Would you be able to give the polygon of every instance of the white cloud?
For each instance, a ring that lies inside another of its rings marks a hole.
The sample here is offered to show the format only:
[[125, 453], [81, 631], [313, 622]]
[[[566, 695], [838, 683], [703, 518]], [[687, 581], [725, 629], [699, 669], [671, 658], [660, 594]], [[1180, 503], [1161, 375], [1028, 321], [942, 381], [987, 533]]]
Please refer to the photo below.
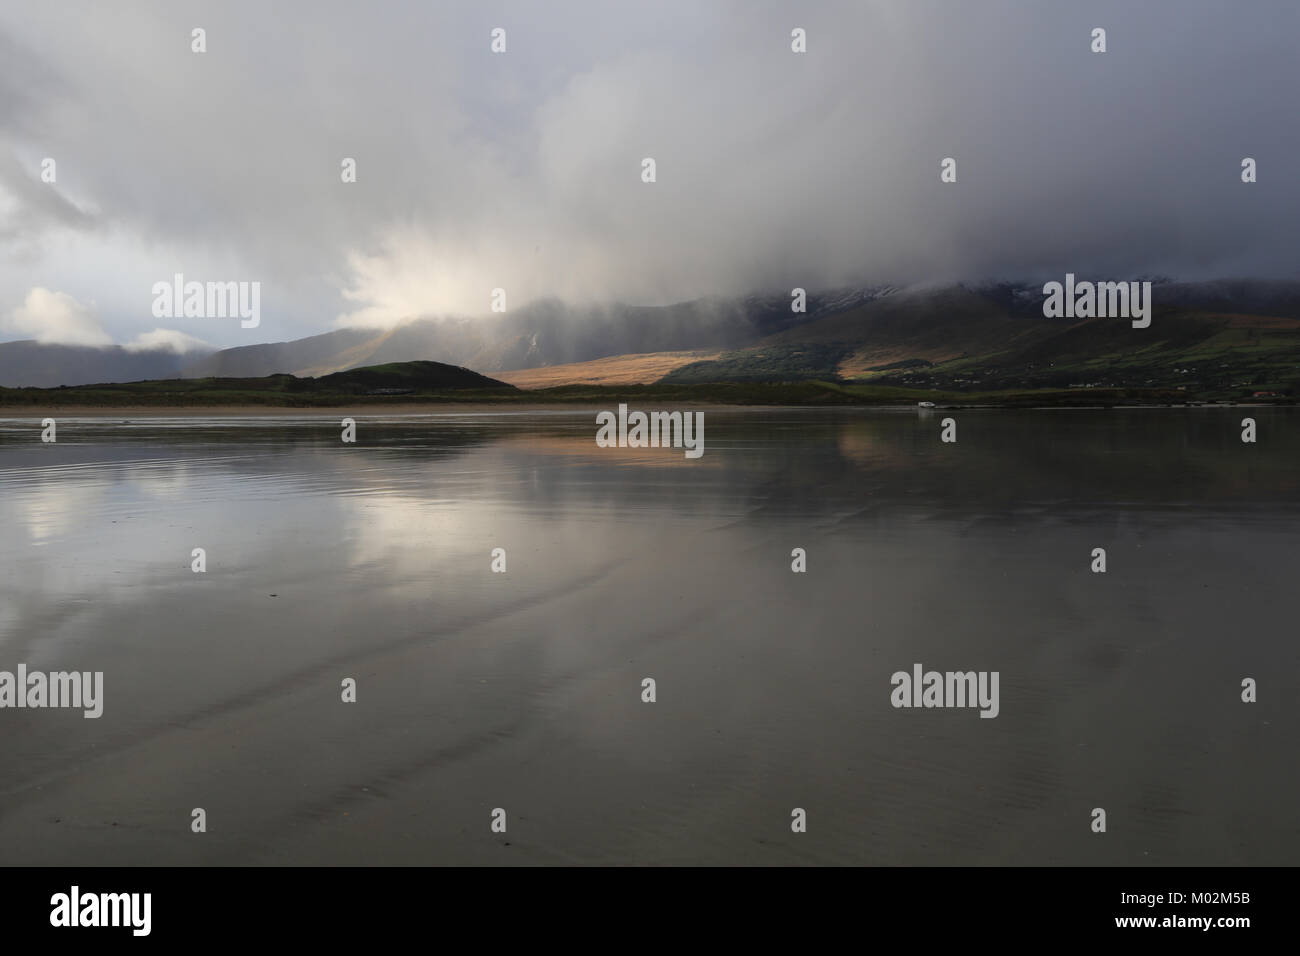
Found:
[[142, 333], [122, 347], [129, 351], [165, 350], [180, 354], [192, 352], [213, 350], [214, 346], [201, 339], [176, 330], [156, 328], [149, 332]]
[[8, 334], [33, 339], [43, 344], [61, 344], [87, 346], [104, 346], [113, 344], [112, 338], [89, 308], [65, 293], [51, 291], [40, 286], [31, 289], [22, 305], [0, 320], [0, 330]]

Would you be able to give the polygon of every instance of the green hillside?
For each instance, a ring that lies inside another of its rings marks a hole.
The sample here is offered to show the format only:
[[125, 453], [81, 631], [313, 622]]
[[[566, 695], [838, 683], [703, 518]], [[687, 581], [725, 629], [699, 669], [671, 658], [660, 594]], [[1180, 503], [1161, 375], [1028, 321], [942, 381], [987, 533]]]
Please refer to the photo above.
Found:
[[1300, 320], [1289, 317], [1207, 311], [1156, 305], [1150, 327], [1136, 330], [1127, 319], [1047, 319], [967, 290], [946, 290], [938, 294], [906, 296], [882, 300], [769, 337], [755, 347], [728, 352], [713, 360], [685, 365], [662, 379], [665, 384], [712, 382], [795, 382], [818, 380], [971, 394], [1012, 390], [1177, 389], [1203, 400], [1234, 400], [1266, 392], [1289, 398], [1300, 398]]

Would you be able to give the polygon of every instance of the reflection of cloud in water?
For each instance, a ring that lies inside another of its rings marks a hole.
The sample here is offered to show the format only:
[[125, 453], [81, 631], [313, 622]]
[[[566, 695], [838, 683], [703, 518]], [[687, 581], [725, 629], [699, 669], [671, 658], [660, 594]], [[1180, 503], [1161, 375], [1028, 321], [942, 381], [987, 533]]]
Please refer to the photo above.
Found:
[[177, 500], [190, 496], [194, 490], [194, 470], [189, 462], [172, 462], [148, 471], [133, 471], [127, 476], [127, 480], [138, 495], [171, 500]]
[[490, 526], [483, 508], [472, 503], [421, 498], [402, 494], [381, 494], [370, 496], [343, 496], [332, 499], [348, 567], [355, 568], [382, 564], [394, 577], [403, 579], [425, 575], [430, 569], [430, 555], [470, 549], [470, 542], [484, 539]]
[[6, 524], [17, 523], [26, 528], [30, 543], [43, 546], [52, 539], [66, 535], [85, 523], [86, 516], [100, 511], [108, 490], [102, 481], [88, 478], [62, 478], [30, 484], [19, 492], [5, 496]]

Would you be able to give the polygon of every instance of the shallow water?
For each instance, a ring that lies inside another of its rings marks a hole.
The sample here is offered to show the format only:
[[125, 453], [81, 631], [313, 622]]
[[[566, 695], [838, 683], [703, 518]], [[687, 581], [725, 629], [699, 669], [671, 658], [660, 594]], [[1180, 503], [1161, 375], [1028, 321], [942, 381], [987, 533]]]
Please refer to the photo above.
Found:
[[[1300, 856], [1295, 569], [1300, 518], [1300, 410], [1259, 408], [1084, 411], [706, 410], [705, 456], [688, 461], [680, 449], [598, 449], [591, 411], [358, 417], [358, 443], [342, 444], [338, 417], [137, 420], [59, 419], [57, 444], [41, 444], [38, 420], [0, 419], [0, 669], [103, 671], [104, 715], [94, 720], [72, 710], [0, 709], [0, 864], [486, 863], [1009, 863], [1294, 864]], [[918, 663], [935, 670], [999, 671], [1001, 710], [893, 708], [890, 677]], [[958, 443], [939, 442], [941, 418], [957, 418]], [[1240, 442], [1241, 417], [1259, 421], [1258, 443]], [[807, 573], [791, 573], [791, 549], [807, 550]], [[1258, 680], [1258, 703], [1241, 702], [1244, 677]], [[1089, 571], [1095, 547], [1107, 549], [1107, 573]], [[507, 833], [490, 832], [492, 809], [506, 810]], [[491, 572], [492, 549], [506, 549], [507, 573]], [[192, 809], [206, 810], [207, 833], [191, 833]], [[807, 833], [791, 832], [792, 809], [807, 811]], [[207, 572], [191, 571], [192, 549], [206, 549]], [[340, 701], [343, 679], [356, 680], [357, 702]], [[1107, 810], [1107, 833], [1090, 830], [1096, 807]], [[657, 701], [641, 702], [645, 677], [656, 680]]]

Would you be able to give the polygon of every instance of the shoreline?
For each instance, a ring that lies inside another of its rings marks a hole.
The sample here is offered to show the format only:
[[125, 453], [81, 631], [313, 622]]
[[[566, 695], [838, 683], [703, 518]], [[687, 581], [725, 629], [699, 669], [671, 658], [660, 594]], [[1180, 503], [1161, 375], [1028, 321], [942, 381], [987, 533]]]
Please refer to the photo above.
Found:
[[[299, 418], [332, 419], [340, 417], [367, 418], [470, 414], [531, 414], [539, 412], [595, 412], [610, 409], [609, 402], [536, 402], [407, 403], [387, 405], [329, 406], [204, 405], [186, 406], [146, 405], [94, 406], [90, 405], [0, 406], [0, 420], [38, 420], [45, 417], [142, 419], [147, 418]], [[743, 404], [700, 401], [645, 402], [634, 399], [621, 403], [660, 410], [712, 409], [716, 411], [866, 410], [907, 410], [933, 413], [942, 411], [1003, 409], [1026, 410], [1211, 409], [1295, 407], [1295, 403], [1273, 402], [1190, 403], [1184, 404], [1153, 403], [1078, 405], [1073, 404], [1045, 405], [986, 403], [937, 403], [929, 409], [902, 403], [850, 403], [830, 405], [791, 404]]]
[[[368, 418], [395, 416], [478, 414], [528, 414], [553, 411], [592, 412], [607, 410], [609, 404], [597, 402], [518, 402], [503, 403], [483, 402], [448, 403], [436, 402], [349, 406], [345, 405], [325, 407], [238, 405], [157, 406], [145, 405], [91, 406], [65, 405], [60, 406], [10, 407], [0, 405], [0, 420], [31, 419], [59, 416], [70, 418], [180, 418], [193, 417], [284, 418], [289, 417], [334, 419], [339, 417]], [[654, 404], [657, 409], [685, 409], [703, 406], [716, 409], [756, 409], [797, 408], [802, 406], [747, 405], [701, 402], [663, 402]]]

